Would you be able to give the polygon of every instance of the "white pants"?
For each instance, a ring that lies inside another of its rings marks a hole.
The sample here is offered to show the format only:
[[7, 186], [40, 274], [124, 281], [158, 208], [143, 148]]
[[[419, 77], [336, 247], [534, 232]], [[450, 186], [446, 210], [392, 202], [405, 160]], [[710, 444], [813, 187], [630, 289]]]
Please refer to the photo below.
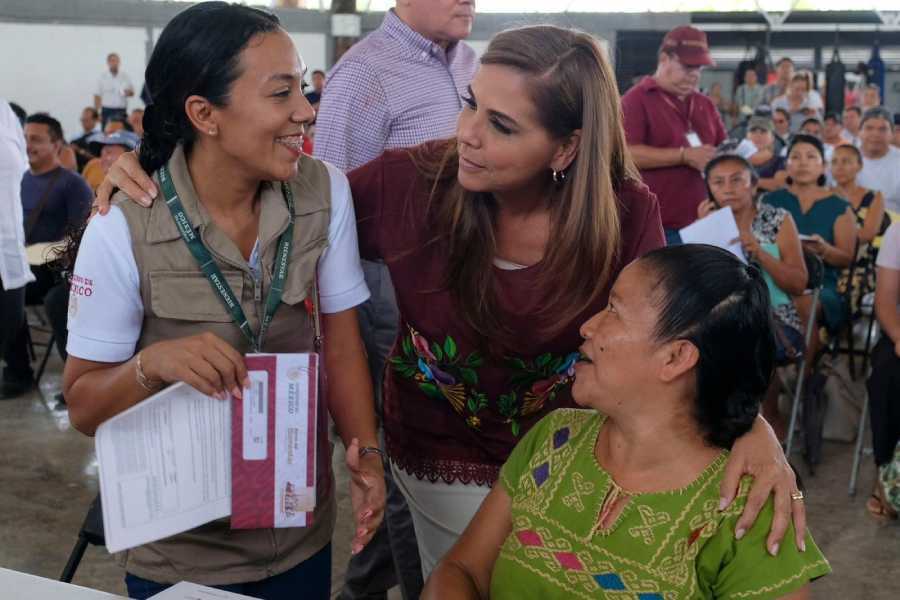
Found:
[[433, 483], [427, 480], [421, 480], [397, 467], [392, 461], [391, 466], [395, 482], [405, 497], [411, 513], [419, 550], [424, 580], [426, 580], [441, 558], [449, 551], [476, 513], [491, 488], [470, 483], [455, 482], [451, 484], [440, 481]]

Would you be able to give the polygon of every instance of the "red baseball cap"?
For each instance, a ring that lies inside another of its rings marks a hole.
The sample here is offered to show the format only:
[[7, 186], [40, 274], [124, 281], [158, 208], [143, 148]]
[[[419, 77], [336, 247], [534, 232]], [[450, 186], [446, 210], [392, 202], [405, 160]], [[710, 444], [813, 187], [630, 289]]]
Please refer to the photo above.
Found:
[[715, 64], [710, 55], [707, 37], [703, 31], [690, 26], [679, 26], [667, 33], [662, 43], [660, 51], [671, 52], [677, 55], [680, 62], [687, 66], [711, 66]]

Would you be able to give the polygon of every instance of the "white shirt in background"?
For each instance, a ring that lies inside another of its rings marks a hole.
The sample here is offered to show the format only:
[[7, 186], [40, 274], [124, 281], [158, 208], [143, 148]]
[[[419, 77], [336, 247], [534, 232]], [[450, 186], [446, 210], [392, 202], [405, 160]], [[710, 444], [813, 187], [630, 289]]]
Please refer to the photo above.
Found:
[[[900, 271], [900, 223], [893, 223], [883, 237], [882, 243], [876, 263], [878, 267]], [[898, 298], [898, 311], [900, 311], [900, 298]]]
[[877, 159], [863, 158], [863, 167], [857, 178], [859, 185], [881, 192], [885, 199], [886, 206], [889, 210], [900, 213], [900, 149], [890, 146], [886, 155]]
[[24, 247], [24, 235], [23, 212], [20, 191], [22, 178], [28, 167], [24, 135], [19, 121], [6, 100], [0, 99], [0, 282], [6, 290], [18, 289], [33, 281], [34, 277], [28, 264]]
[[[88, 225], [80, 246], [72, 280], [68, 318], [69, 335], [67, 345], [68, 353], [79, 358], [100, 362], [122, 362], [132, 357], [143, 326], [144, 308], [140, 292], [140, 277], [132, 249], [131, 234], [124, 214], [119, 207], [113, 206], [107, 216], [95, 216]], [[369, 291], [364, 280], [359, 254], [355, 213], [348, 180], [336, 167], [327, 164], [331, 184], [331, 217], [328, 236], [328, 244], [318, 264], [318, 271], [321, 311], [325, 314], [337, 313], [357, 306], [368, 299]], [[251, 270], [259, 266], [253, 264], [251, 255]]]
[[99, 78], [95, 94], [101, 97], [101, 106], [107, 108], [116, 108], [123, 109], [127, 107], [127, 97], [125, 94], [126, 90], [134, 91], [133, 85], [128, 75], [121, 71], [114, 75], [108, 69]]

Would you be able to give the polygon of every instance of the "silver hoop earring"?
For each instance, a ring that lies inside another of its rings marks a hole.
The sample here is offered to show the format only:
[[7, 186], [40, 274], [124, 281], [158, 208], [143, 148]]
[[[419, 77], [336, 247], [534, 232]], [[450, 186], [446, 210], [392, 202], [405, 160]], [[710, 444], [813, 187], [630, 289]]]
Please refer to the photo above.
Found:
[[554, 182], [559, 185], [565, 183], [567, 177], [567, 173], [563, 170], [552, 170], [552, 178]]

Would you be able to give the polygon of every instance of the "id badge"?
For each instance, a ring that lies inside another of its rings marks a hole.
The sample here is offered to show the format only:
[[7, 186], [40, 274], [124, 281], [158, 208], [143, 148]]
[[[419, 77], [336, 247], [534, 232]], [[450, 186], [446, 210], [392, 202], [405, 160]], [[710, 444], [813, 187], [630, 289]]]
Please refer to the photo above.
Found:
[[702, 146], [702, 142], [697, 133], [693, 131], [691, 131], [686, 134], [686, 140], [689, 146], [694, 147], [698, 147]]

